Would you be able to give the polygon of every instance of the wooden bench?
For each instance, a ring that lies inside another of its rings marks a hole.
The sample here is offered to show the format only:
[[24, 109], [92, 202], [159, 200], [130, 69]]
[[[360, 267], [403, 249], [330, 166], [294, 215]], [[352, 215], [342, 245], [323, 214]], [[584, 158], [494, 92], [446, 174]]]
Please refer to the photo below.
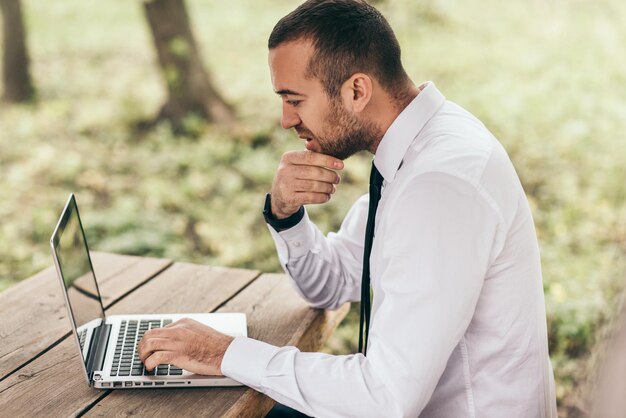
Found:
[[[107, 415], [264, 417], [274, 404], [273, 400], [247, 387], [134, 390], [99, 390], [88, 387], [82, 370], [56, 271], [52, 266], [0, 294], [0, 416], [82, 416]], [[107, 314], [210, 312], [243, 312], [247, 314], [249, 336], [279, 346], [294, 345], [305, 351], [317, 351], [329, 337], [349, 310], [347, 304], [337, 311], [312, 310], [291, 287], [284, 274], [262, 274], [257, 271], [172, 262], [171, 260], [93, 252], [92, 259]]]

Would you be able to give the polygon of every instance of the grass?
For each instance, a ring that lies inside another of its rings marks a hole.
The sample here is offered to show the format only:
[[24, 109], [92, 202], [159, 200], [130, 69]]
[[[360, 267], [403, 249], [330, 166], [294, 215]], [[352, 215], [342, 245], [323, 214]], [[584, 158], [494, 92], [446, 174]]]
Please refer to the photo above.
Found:
[[[266, 54], [266, 38], [277, 20], [296, 5], [286, 1], [187, 2], [197, 39], [217, 87], [237, 109], [241, 121], [233, 130], [189, 121], [195, 137], [173, 136], [166, 125], [139, 135], [133, 128], [136, 122], [154, 115], [164, 99], [164, 90], [140, 3], [112, 0], [97, 7], [75, 0], [24, 3], [38, 101], [24, 106], [0, 105], [0, 217], [0, 291], [52, 264], [46, 241], [68, 194], [76, 191], [91, 247], [101, 250], [172, 258], [176, 260], [279, 271], [279, 264], [261, 215], [262, 203], [282, 151], [301, 148], [294, 135], [279, 128], [280, 106], [271, 89]], [[432, 79], [447, 97], [472, 111], [491, 129], [508, 150], [531, 202], [541, 248], [551, 353], [561, 414], [584, 414], [587, 383], [599, 358], [598, 342], [608, 333], [625, 277], [626, 223], [626, 59], [620, 52], [626, 42], [626, 4], [617, 0], [529, 2], [470, 1], [466, 2], [389, 0], [376, 2], [398, 32], [406, 68], [416, 82]], [[360, 155], [348, 160], [342, 183], [331, 205], [310, 208], [311, 216], [325, 232], [336, 229], [353, 201], [366, 190], [368, 156]], [[354, 349], [356, 316], [353, 311], [326, 348], [341, 353]]]

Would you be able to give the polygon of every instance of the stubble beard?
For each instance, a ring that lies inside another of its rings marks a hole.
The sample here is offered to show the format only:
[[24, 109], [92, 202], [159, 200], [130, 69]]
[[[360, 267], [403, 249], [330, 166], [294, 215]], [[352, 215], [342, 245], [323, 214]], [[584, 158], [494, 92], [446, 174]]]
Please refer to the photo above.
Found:
[[381, 139], [382, 135], [381, 129], [372, 121], [363, 121], [343, 108], [341, 101], [338, 97], [337, 99], [332, 99], [329, 111], [325, 118], [325, 122], [326, 128], [324, 133], [315, 138], [319, 144], [322, 153], [339, 159], [344, 160], [358, 152], [365, 150], [372, 150], [375, 144]]

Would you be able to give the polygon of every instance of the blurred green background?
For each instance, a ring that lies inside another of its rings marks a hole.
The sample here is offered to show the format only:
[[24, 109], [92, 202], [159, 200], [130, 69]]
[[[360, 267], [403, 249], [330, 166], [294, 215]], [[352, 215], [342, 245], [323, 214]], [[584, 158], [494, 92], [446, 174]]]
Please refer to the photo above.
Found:
[[[77, 194], [90, 246], [96, 250], [171, 258], [175, 260], [274, 271], [281, 270], [260, 211], [282, 152], [303, 147], [295, 134], [280, 129], [280, 101], [272, 91], [267, 64], [266, 40], [275, 22], [299, 3], [279, 0], [186, 1], [187, 7], [205, 64], [221, 94], [236, 107], [240, 120], [232, 127], [206, 124], [193, 115], [185, 120], [186, 135], [174, 135], [166, 122], [149, 131], [137, 131], [136, 122], [153, 117], [167, 97], [141, 2], [114, 0], [103, 2], [25, 0], [23, 4], [37, 100], [25, 105], [0, 105], [0, 291], [52, 264], [47, 240], [70, 191]], [[583, 1], [512, 1], [380, 0], [375, 2], [391, 23], [402, 45], [404, 65], [416, 83], [432, 79], [444, 94], [479, 117], [508, 150], [530, 200], [540, 242], [551, 351], [561, 416], [586, 416], [585, 398], [620, 299], [626, 268], [626, 3], [619, 0]], [[353, 201], [366, 190], [370, 156], [360, 154], [348, 160], [341, 184], [331, 204], [308, 208], [312, 218], [324, 232], [336, 229]], [[325, 349], [342, 354], [355, 349], [357, 313], [352, 312]]]

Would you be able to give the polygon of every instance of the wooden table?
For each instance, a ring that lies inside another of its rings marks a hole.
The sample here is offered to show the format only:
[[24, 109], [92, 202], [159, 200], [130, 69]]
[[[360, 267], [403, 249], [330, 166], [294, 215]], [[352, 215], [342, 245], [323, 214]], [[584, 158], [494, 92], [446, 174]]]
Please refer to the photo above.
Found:
[[[51, 267], [0, 294], [0, 416], [14, 417], [29, 416], [107, 416], [111, 415], [245, 417], [263, 417], [274, 404], [273, 400], [249, 388], [214, 388], [99, 390], [88, 387], [83, 374], [56, 271]], [[296, 294], [283, 274], [262, 274], [258, 271], [204, 266], [154, 258], [127, 256], [94, 252], [92, 258], [107, 314], [210, 312], [243, 312], [247, 314], [249, 336], [279, 346], [294, 345], [305, 351], [318, 351], [347, 313], [347, 305], [336, 311], [313, 310]]]

